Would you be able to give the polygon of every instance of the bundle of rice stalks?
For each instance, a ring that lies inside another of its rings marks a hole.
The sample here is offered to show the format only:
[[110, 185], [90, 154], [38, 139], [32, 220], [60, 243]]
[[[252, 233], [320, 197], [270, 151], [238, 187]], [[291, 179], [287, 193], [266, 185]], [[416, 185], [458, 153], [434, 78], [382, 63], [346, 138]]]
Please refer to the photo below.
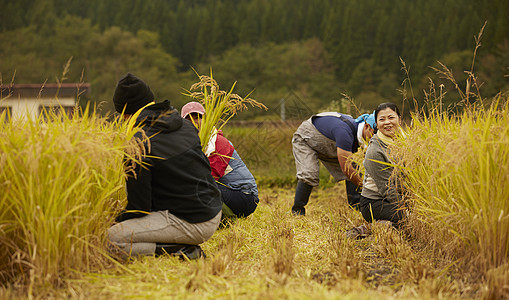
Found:
[[199, 75], [200, 81], [192, 85], [190, 89], [184, 94], [201, 103], [205, 109], [205, 113], [201, 122], [199, 135], [202, 143], [203, 150], [205, 150], [208, 142], [216, 130], [221, 130], [226, 123], [235, 115], [239, 112], [248, 108], [247, 104], [267, 110], [266, 106], [256, 100], [249, 98], [249, 95], [244, 98], [238, 95], [232, 93], [236, 84], [235, 82], [228, 92], [220, 90], [218, 85], [211, 73], [211, 77], [204, 75]]

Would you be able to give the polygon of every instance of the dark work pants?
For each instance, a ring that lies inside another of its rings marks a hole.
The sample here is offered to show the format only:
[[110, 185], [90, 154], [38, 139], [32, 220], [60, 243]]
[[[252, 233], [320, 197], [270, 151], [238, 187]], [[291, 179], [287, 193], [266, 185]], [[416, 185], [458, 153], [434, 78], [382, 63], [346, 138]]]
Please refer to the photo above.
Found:
[[358, 187], [352, 182], [348, 180], [345, 180], [347, 196], [347, 199], [350, 206], [356, 210], [359, 211], [360, 207], [360, 201], [361, 195]]
[[246, 217], [255, 211], [259, 201], [258, 197], [252, 194], [246, 194], [242, 192], [237, 190], [233, 190], [221, 184], [218, 184], [221, 193], [221, 197], [224, 204], [230, 208], [234, 214], [238, 217]]
[[[309, 199], [310, 194], [313, 187], [299, 180], [296, 191], [294, 204], [292, 208], [293, 212], [301, 215], [305, 215], [305, 209], [304, 207], [307, 203]], [[359, 212], [360, 200], [361, 194], [360, 196], [359, 188], [353, 183], [347, 180], [345, 180], [346, 189], [348, 202], [351, 207]]]
[[368, 222], [372, 222], [375, 220], [387, 220], [392, 222], [395, 227], [403, 217], [403, 212], [397, 208], [399, 208], [397, 203], [392, 203], [382, 200], [375, 200], [371, 199], [361, 196], [361, 204], [360, 210], [364, 218]]

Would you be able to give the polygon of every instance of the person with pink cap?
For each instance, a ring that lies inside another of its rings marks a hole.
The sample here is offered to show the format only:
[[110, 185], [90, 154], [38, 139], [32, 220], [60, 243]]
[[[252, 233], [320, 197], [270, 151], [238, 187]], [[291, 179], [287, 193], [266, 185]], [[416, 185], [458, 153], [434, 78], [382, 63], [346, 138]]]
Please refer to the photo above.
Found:
[[[230, 141], [224, 137], [221, 130], [217, 130], [211, 137], [206, 148], [205, 153], [209, 160], [211, 168], [211, 173], [218, 184], [223, 202], [222, 210], [224, 219], [234, 219], [240, 217], [246, 217], [254, 212], [259, 202], [257, 185], [253, 176], [239, 155]], [[182, 107], [181, 114], [182, 118], [189, 120], [199, 129], [205, 112], [203, 105], [197, 102], [190, 102]]]

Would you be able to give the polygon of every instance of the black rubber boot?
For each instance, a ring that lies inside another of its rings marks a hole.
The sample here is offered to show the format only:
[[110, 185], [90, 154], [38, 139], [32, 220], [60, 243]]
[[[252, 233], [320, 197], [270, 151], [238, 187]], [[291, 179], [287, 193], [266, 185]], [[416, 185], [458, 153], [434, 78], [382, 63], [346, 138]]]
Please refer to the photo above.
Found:
[[352, 182], [348, 180], [345, 180], [347, 195], [348, 202], [350, 206], [354, 209], [358, 211], [360, 211], [360, 200], [361, 196], [360, 192], [360, 188], [357, 186]]
[[292, 209], [292, 213], [295, 215], [305, 215], [305, 208], [304, 206], [308, 203], [309, 199], [313, 186], [307, 184], [302, 181], [298, 181], [297, 187], [296, 189], [294, 203]]
[[179, 244], [160, 244], [156, 244], [155, 256], [167, 255], [176, 256], [183, 260], [187, 259], [192, 260], [202, 258], [206, 258], [205, 254], [199, 245]]

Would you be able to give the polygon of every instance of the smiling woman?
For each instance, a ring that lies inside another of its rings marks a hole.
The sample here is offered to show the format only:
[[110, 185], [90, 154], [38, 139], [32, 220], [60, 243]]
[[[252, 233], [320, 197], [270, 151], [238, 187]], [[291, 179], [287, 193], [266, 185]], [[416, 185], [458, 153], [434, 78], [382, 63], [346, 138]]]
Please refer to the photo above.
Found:
[[375, 111], [375, 118], [378, 130], [369, 143], [364, 162], [365, 174], [360, 203], [360, 209], [363, 216], [366, 221], [371, 222], [377, 220], [384, 220], [392, 222], [396, 228], [403, 217], [403, 214], [399, 207], [401, 200], [401, 194], [399, 190], [399, 183], [395, 180], [393, 175], [394, 169], [391, 165], [395, 162], [390, 153], [390, 145], [394, 143], [394, 139], [400, 130], [401, 116], [398, 107], [392, 103], [381, 103]]
[[391, 103], [381, 103], [375, 111], [375, 117], [377, 125], [378, 130], [384, 135], [393, 139], [400, 128], [401, 122], [400, 114], [399, 110], [395, 104]]

